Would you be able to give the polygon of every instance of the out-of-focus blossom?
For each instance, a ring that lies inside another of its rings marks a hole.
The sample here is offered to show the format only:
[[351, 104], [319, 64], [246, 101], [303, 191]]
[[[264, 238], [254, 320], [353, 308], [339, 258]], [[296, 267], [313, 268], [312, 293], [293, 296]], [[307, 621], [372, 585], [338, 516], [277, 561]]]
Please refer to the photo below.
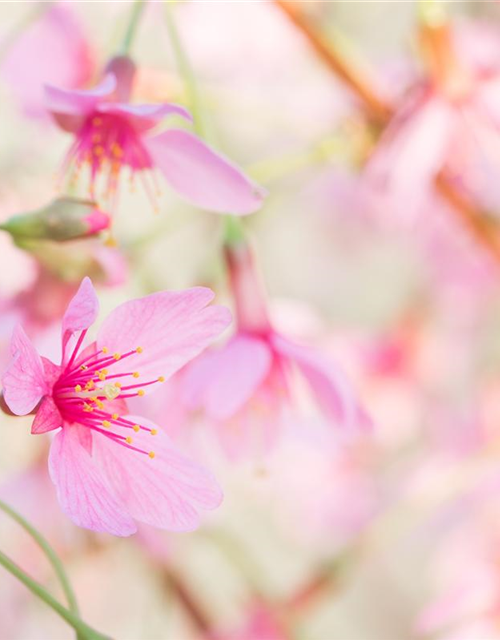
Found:
[[[66, 3], [54, 3], [49, 7], [40, 6], [40, 16], [12, 43], [0, 68], [0, 74], [8, 84], [24, 112], [31, 117], [41, 117], [47, 115], [44, 104], [43, 83], [59, 84], [72, 89], [84, 86], [91, 78], [94, 69], [93, 56], [81, 25], [71, 7]], [[26, 11], [33, 11], [32, 3], [26, 3]], [[7, 33], [3, 38], [10, 38]]]
[[255, 602], [248, 607], [248, 611], [246, 617], [240, 627], [231, 631], [211, 636], [211, 640], [286, 640], [289, 636], [285, 629], [285, 626], [279, 616], [263, 603], [259, 602]]
[[61, 128], [76, 137], [66, 159], [66, 169], [74, 168], [77, 172], [81, 166], [87, 164], [90, 169], [91, 197], [95, 197], [98, 175], [105, 175], [105, 195], [110, 198], [115, 197], [123, 167], [128, 167], [132, 176], [139, 173], [149, 197], [154, 201], [156, 185], [146, 178], [157, 167], [175, 191], [194, 205], [210, 210], [224, 213], [247, 214], [261, 207], [264, 191], [244, 175], [241, 170], [194, 135], [181, 129], [172, 129], [149, 136], [150, 131], [167, 116], [175, 114], [187, 120], [192, 118], [183, 107], [173, 104], [134, 104], [129, 101], [135, 73], [135, 64], [127, 56], [111, 59], [102, 82], [92, 90], [69, 91], [50, 86], [46, 87], [47, 107]]
[[289, 410], [295, 406], [298, 410], [299, 398], [294, 391], [297, 373], [321, 409], [332, 423], [352, 433], [361, 426], [367, 427], [369, 422], [341, 371], [328, 357], [311, 348], [296, 344], [275, 331], [270, 322], [248, 245], [236, 245], [226, 249], [236, 309], [238, 328], [236, 335], [223, 347], [206, 353], [187, 368], [182, 381], [184, 401], [191, 410], [202, 409], [215, 426], [223, 446], [230, 456], [263, 455], [275, 444], [281, 433], [285, 418]]
[[[402, 100], [392, 120], [383, 134], [367, 165], [366, 176], [368, 183], [385, 195], [392, 210], [411, 218], [422, 210], [431, 192], [434, 180], [442, 169], [452, 170], [454, 175], [459, 173], [473, 148], [476, 158], [485, 154], [490, 164], [499, 167], [500, 135], [500, 54], [497, 31], [484, 25], [450, 25], [444, 21], [436, 24], [424, 24], [421, 29], [421, 43], [428, 74], [419, 80]], [[470, 55], [475, 48], [476, 54]]]
[[198, 510], [215, 508], [221, 500], [220, 490], [208, 472], [176, 451], [166, 434], [153, 423], [140, 417], [128, 415], [125, 399], [132, 397], [141, 397], [155, 389], [188, 360], [198, 354], [230, 321], [229, 311], [221, 307], [207, 305], [214, 296], [209, 289], [197, 288], [181, 292], [163, 292], [125, 303], [113, 311], [104, 322], [94, 343], [82, 348], [84, 337], [98, 315], [98, 302], [90, 280], [86, 277], [65, 313], [62, 324], [63, 357], [60, 366], [39, 356], [22, 328], [18, 325], [12, 339], [13, 362], [3, 377], [4, 398], [11, 411], [18, 416], [36, 411], [31, 433], [38, 434], [61, 428], [50, 445], [49, 468], [62, 509], [76, 524], [94, 530], [125, 536], [136, 532], [135, 520], [171, 530], [190, 530], [198, 525]]
[[26, 240], [53, 240], [59, 242], [89, 237], [94, 235], [108, 228], [110, 224], [109, 216], [97, 208], [94, 202], [67, 197], [63, 197], [55, 200], [37, 211], [15, 215], [0, 225], [0, 229], [9, 232], [17, 243], [21, 243]]

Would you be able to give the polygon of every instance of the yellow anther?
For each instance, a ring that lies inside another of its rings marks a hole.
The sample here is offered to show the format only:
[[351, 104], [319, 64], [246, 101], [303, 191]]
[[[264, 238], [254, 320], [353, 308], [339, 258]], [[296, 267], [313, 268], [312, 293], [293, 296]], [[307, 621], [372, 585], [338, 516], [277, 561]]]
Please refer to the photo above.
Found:
[[141, 397], [145, 395], [145, 391], [143, 389], [140, 389], [137, 391], [137, 395]]
[[119, 382], [115, 382], [114, 385], [116, 387], [119, 389], [121, 388], [122, 384]]
[[155, 429], [151, 429], [150, 433], [154, 436], [155, 435], [157, 435], [157, 430]]
[[138, 378], [140, 374], [138, 373], [140, 372], [135, 372], [132, 374], [134, 378]]
[[103, 155], [104, 153], [104, 148], [102, 145], [98, 145], [93, 148], [93, 153], [97, 156], [99, 157]]
[[95, 126], [100, 126], [102, 123], [102, 119], [98, 117], [94, 117], [92, 120], [92, 124]]
[[121, 358], [121, 354], [119, 353], [115, 353], [114, 355], [113, 353], [113, 358], [117, 361]]
[[148, 454], [151, 459], [155, 458], [155, 454], [154, 451], [150, 451]]
[[95, 403], [98, 401], [97, 397], [93, 396], [89, 398], [91, 399], [90, 400]]
[[106, 375], [108, 374], [108, 370], [106, 369], [102, 369], [101, 372], [102, 374]]
[[106, 374], [105, 374], [102, 372], [101, 371], [98, 375], [100, 381], [104, 381], [106, 378]]
[[119, 415], [115, 413], [113, 414], [112, 415], [112, 419], [116, 421], [119, 417]]
[[136, 350], [136, 352], [140, 354], [141, 353], [143, 352], [143, 348], [141, 347], [137, 347]]
[[106, 427], [104, 428], [109, 428], [111, 427], [111, 423], [107, 420], [105, 420], [102, 422], [102, 426]]
[[101, 351], [102, 351], [102, 353], [106, 354], [110, 351], [109, 350], [107, 347], [103, 347]]
[[129, 436], [127, 436], [126, 439], [126, 441], [128, 444], [132, 444], [133, 441], [131, 437]]
[[136, 424], [134, 426], [133, 424], [133, 429], [135, 433], [139, 432], [140, 428], [140, 426]]
[[93, 407], [85, 403], [83, 409], [86, 412], [93, 412]]
[[92, 142], [95, 143], [101, 142], [102, 137], [101, 136], [99, 133], [96, 133], [92, 135]]
[[163, 383], [165, 381], [165, 377], [164, 376], [160, 376], [158, 379], [158, 382]]
[[77, 393], [82, 391], [82, 389], [81, 384], [80, 386], [79, 384], [74, 387], [75, 392], [77, 392]]
[[82, 370], [86, 370], [88, 369], [87, 365], [81, 365], [80, 368]]
[[86, 384], [84, 389], [88, 391], [94, 388], [94, 382], [93, 380], [89, 380]]

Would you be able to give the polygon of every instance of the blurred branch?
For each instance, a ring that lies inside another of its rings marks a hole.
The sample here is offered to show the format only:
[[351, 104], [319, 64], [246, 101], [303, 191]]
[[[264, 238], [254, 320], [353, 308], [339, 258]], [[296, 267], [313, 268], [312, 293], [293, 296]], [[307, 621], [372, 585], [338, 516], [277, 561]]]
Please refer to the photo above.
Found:
[[132, 7], [130, 16], [127, 27], [120, 49], [120, 53], [123, 55], [128, 55], [132, 46], [135, 35], [146, 5], [146, 0], [135, 0]]
[[210, 637], [213, 630], [213, 626], [211, 621], [193, 597], [190, 591], [176, 572], [170, 568], [163, 567], [161, 572], [162, 577], [167, 588], [173, 593], [184, 609], [197, 631], [201, 632], [203, 637]]
[[[369, 114], [383, 123], [387, 123], [393, 113], [392, 107], [384, 102], [368, 77], [364, 75], [330, 42], [314, 27], [304, 14], [300, 6], [300, 2], [292, 3], [285, 0], [274, 0], [275, 4], [306, 38], [315, 51], [335, 76], [343, 81], [362, 102]], [[439, 194], [451, 205], [450, 209], [475, 239], [492, 257], [500, 267], [500, 238], [490, 219], [463, 195], [456, 190], [442, 170], [436, 178], [436, 188]]]
[[390, 117], [391, 108], [378, 93], [374, 88], [368, 77], [343, 56], [339, 49], [321, 35], [304, 15], [300, 7], [300, 3], [283, 0], [275, 0], [275, 3], [304, 36], [332, 72], [346, 84], [350, 87], [354, 94], [358, 96], [369, 112], [376, 118], [385, 121]]

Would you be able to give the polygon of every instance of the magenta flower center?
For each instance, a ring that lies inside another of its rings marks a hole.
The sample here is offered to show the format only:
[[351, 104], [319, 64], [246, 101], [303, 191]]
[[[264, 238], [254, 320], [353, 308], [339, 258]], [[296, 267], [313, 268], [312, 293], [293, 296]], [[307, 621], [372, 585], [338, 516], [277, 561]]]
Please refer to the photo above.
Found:
[[[145, 431], [155, 436], [157, 431], [146, 426], [128, 420], [120, 415], [120, 402], [115, 401], [145, 395], [144, 387], [164, 382], [165, 378], [161, 376], [153, 380], [138, 382], [141, 373], [132, 369], [134, 360], [142, 351], [142, 347], [137, 347], [123, 354], [109, 354], [108, 349], [104, 348], [83, 358], [78, 356], [86, 331], [82, 331], [79, 337], [70, 359], [54, 385], [52, 393], [53, 399], [65, 423], [76, 423], [111, 439], [121, 445], [154, 458], [154, 452], [133, 445], [133, 432]], [[130, 359], [131, 370], [126, 372], [113, 373], [113, 366], [125, 359]], [[130, 436], [114, 432], [113, 428], [130, 429]]]
[[[90, 193], [92, 198], [96, 198], [96, 187], [99, 176], [103, 179], [103, 194], [105, 198], [113, 198], [116, 194], [123, 168], [127, 166], [130, 170], [130, 178], [132, 188], [135, 174], [152, 168], [152, 163], [148, 152], [142, 142], [140, 134], [125, 117], [116, 114], [95, 112], [87, 117], [68, 153], [65, 164], [65, 169], [73, 169], [72, 181], [76, 181], [83, 166], [87, 165], [90, 170]], [[143, 179], [145, 189], [150, 199], [154, 201], [154, 195], [157, 188], [156, 183], [150, 184]]]

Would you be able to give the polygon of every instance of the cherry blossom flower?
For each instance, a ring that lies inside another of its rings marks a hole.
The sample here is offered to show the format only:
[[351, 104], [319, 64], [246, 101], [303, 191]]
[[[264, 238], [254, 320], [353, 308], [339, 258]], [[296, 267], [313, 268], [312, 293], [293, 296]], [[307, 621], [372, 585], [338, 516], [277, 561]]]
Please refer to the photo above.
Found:
[[366, 169], [367, 184], [386, 197], [391, 210], [404, 211], [411, 218], [422, 212], [432, 191], [434, 180], [441, 170], [447, 170], [451, 176], [460, 175], [461, 182], [469, 182], [463, 174], [469, 172], [471, 164], [478, 166], [486, 161], [489, 166], [498, 167], [500, 146], [499, 130], [500, 82], [500, 51], [498, 45], [498, 33], [486, 25], [452, 25], [445, 22], [435, 25], [423, 25], [421, 32], [421, 42], [428, 73], [416, 81], [401, 99], [395, 113], [368, 162]]
[[[229, 456], [254, 455], [258, 457], [266, 453], [276, 444], [291, 408], [300, 409], [296, 382], [305, 383], [315, 401], [329, 421], [344, 428], [347, 434], [369, 425], [369, 420], [359, 405], [347, 380], [337, 366], [325, 355], [312, 348], [294, 343], [273, 328], [269, 319], [249, 248], [238, 245], [227, 250], [232, 288], [235, 298], [238, 331], [223, 347], [205, 353], [181, 373], [181, 396], [190, 410], [202, 409], [216, 428], [222, 445]], [[302, 380], [296, 381], [297, 373]]]
[[79, 526], [126, 537], [136, 531], [135, 519], [157, 527], [180, 531], [191, 530], [199, 524], [198, 509], [213, 509], [221, 502], [221, 493], [215, 481], [208, 472], [176, 451], [165, 432], [151, 421], [127, 413], [126, 399], [141, 396], [161, 387], [162, 382], [201, 350], [229, 324], [230, 314], [224, 307], [207, 306], [214, 294], [206, 288], [195, 288], [180, 292], [160, 292], [123, 304], [114, 310], [102, 324], [95, 341], [84, 347], [85, 336], [98, 315], [98, 302], [90, 279], [85, 278], [68, 307], [62, 321], [62, 362], [57, 365], [37, 353], [21, 326], [15, 328], [11, 345], [13, 360], [3, 377], [4, 400], [15, 415], [25, 415], [36, 411], [31, 433], [38, 434], [58, 429], [50, 448], [49, 469], [62, 510]]
[[94, 198], [98, 176], [104, 175], [106, 197], [115, 197], [123, 167], [129, 167], [132, 177], [139, 175], [150, 198], [154, 203], [156, 186], [152, 169], [157, 168], [176, 192], [191, 203], [202, 208], [222, 213], [249, 214], [261, 206], [264, 192], [227, 159], [213, 150], [197, 137], [188, 131], [173, 128], [150, 136], [150, 131], [167, 116], [175, 114], [189, 121], [192, 117], [183, 107], [173, 104], [132, 104], [129, 100], [136, 67], [128, 57], [118, 57], [111, 60], [100, 84], [90, 90], [69, 91], [50, 86], [46, 87], [47, 107], [61, 128], [76, 136], [65, 161], [65, 169], [75, 168], [76, 172], [86, 163], [90, 168], [90, 194]]

